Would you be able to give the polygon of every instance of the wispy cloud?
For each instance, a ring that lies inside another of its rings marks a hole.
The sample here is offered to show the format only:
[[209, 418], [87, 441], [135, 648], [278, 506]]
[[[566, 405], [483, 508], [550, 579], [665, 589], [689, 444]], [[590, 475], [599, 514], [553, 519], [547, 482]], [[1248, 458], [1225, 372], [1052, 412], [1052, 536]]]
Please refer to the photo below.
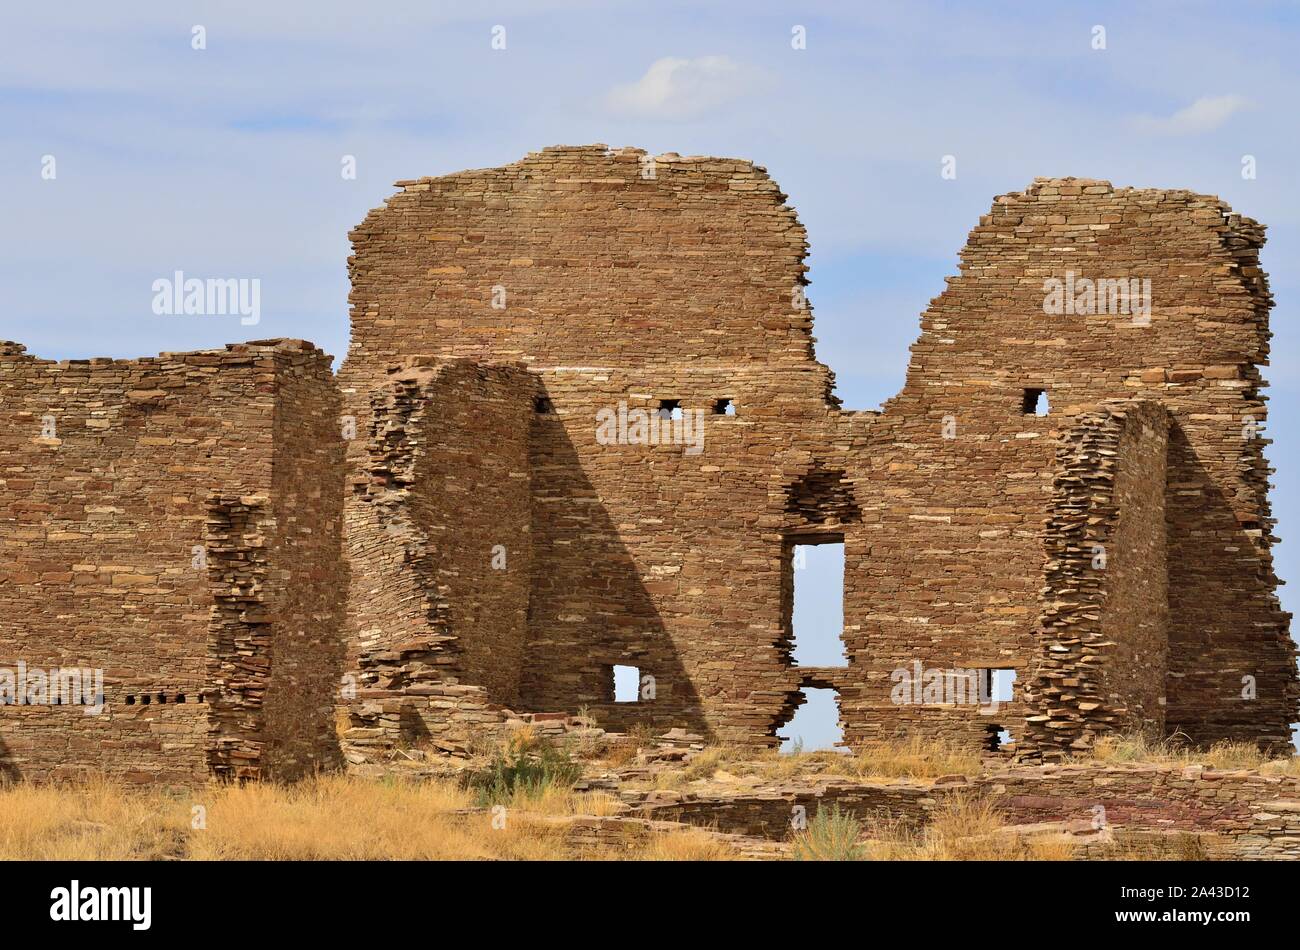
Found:
[[711, 111], [739, 97], [760, 78], [757, 70], [737, 63], [725, 56], [705, 56], [691, 59], [667, 57], [655, 61], [640, 79], [632, 83], [616, 86], [607, 96], [607, 104], [613, 111], [626, 116], [658, 118], [689, 118]]
[[1139, 116], [1134, 119], [1135, 124], [1143, 130], [1159, 134], [1172, 135], [1189, 135], [1212, 131], [1220, 126], [1235, 113], [1255, 107], [1250, 101], [1242, 96], [1230, 94], [1218, 96], [1203, 97], [1186, 107], [1167, 117]]

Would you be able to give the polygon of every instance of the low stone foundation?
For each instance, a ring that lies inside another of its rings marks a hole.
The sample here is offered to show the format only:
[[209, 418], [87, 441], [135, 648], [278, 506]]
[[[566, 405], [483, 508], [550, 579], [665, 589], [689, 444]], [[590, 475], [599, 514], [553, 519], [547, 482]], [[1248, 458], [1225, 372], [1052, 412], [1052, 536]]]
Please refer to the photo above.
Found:
[[[953, 776], [930, 782], [900, 780], [887, 782], [832, 780], [730, 792], [651, 792], [636, 803], [637, 813], [649, 819], [709, 826], [728, 833], [787, 840], [798, 807], [810, 820], [820, 807], [835, 804], [862, 820], [869, 830], [885, 821], [923, 827], [937, 810], [958, 795], [989, 797], [1010, 829], [1049, 823], [1107, 829], [1131, 838], [1185, 834], [1219, 839], [1215, 846], [1202, 848], [1213, 856], [1237, 858], [1300, 859], [1300, 778], [1264, 775], [1252, 770], [1217, 771], [1201, 767], [1068, 765], [1011, 768], [972, 779]], [[1104, 857], [1111, 842], [1080, 840], [1085, 850]]]

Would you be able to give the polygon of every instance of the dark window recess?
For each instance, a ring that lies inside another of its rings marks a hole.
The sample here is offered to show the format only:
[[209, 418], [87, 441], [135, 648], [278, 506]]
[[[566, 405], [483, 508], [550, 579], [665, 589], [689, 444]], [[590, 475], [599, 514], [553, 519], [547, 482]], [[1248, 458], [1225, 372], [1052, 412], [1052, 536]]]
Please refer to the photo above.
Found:
[[[149, 705], [155, 701], [155, 697], [147, 693], [137, 694], [126, 694], [123, 698], [126, 705], [136, 705], [137, 701], [142, 705]], [[183, 704], [187, 702], [186, 694], [179, 693], [170, 701], [174, 704]], [[156, 694], [156, 703], [167, 704], [169, 701], [165, 692], [161, 691]], [[200, 693], [199, 702], [203, 702], [203, 697]], [[102, 695], [98, 702], [104, 702]]]
[[1046, 389], [1036, 388], [1025, 388], [1023, 392], [1021, 410], [1023, 414], [1041, 416], [1048, 416], [1050, 409]]
[[986, 751], [995, 752], [1003, 751], [1008, 746], [1013, 744], [1014, 740], [1009, 731], [1001, 725], [991, 724], [985, 727], [985, 739], [984, 746]]
[[715, 401], [713, 409], [714, 414], [732, 416], [736, 415], [736, 407], [734, 402], [729, 398], [723, 398]]
[[674, 399], [664, 399], [659, 402], [657, 413], [661, 419], [678, 419], [682, 418], [682, 411], [680, 400]]
[[548, 397], [540, 396], [534, 398], [534, 411], [539, 414], [554, 414], [555, 410], [552, 402]]

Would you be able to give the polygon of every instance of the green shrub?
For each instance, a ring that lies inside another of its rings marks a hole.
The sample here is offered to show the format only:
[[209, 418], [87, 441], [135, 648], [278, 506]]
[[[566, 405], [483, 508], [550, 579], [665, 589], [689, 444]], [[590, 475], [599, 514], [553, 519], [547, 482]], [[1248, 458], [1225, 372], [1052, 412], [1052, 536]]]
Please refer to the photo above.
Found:
[[795, 860], [821, 861], [853, 861], [866, 859], [866, 849], [858, 840], [862, 831], [862, 823], [849, 812], [842, 812], [836, 802], [829, 809], [821, 805], [806, 829], [795, 836], [792, 853]]
[[472, 774], [468, 781], [469, 786], [477, 791], [481, 804], [502, 804], [520, 797], [539, 797], [549, 789], [570, 789], [581, 776], [583, 767], [571, 758], [569, 752], [546, 739], [533, 739], [523, 733], [512, 739], [504, 748], [498, 748], [485, 768]]

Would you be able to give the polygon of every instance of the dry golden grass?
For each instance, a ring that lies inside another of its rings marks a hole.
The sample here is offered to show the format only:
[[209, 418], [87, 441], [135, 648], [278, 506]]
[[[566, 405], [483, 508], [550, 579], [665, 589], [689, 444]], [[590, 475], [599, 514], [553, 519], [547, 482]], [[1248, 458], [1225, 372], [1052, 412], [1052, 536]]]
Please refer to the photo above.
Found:
[[982, 770], [979, 754], [946, 742], [913, 737], [905, 742], [871, 744], [858, 749], [852, 760], [856, 776], [865, 777], [930, 779], [949, 774], [976, 775]]
[[818, 775], [852, 775], [852, 756], [843, 753], [826, 750], [810, 752], [784, 753], [774, 749], [757, 751], [746, 747], [712, 746], [693, 754], [691, 760], [681, 769], [671, 770], [676, 776], [665, 772], [656, 776], [656, 787], [676, 787], [687, 782], [710, 778], [722, 769], [735, 776], [751, 776], [770, 781], [783, 781]]
[[603, 760], [609, 768], [620, 768], [633, 762], [637, 755], [638, 749], [635, 743], [627, 739], [623, 739], [608, 746], [603, 755]]
[[[471, 804], [468, 794], [442, 783], [386, 782], [371, 784], [356, 782], [342, 776], [329, 776], [295, 786], [253, 785], [209, 788], [205, 829], [196, 830], [190, 840], [190, 856], [201, 859], [304, 860], [477, 858], [492, 856], [493, 845], [482, 840], [485, 822], [450, 814]], [[503, 839], [495, 847], [510, 847]]]
[[[772, 749], [757, 751], [748, 747], [713, 746], [694, 754], [690, 762], [680, 769], [667, 769], [655, 776], [656, 787], [671, 788], [712, 776], [721, 769], [738, 776], [756, 776], [764, 780], [783, 781], [820, 776], [871, 779], [931, 779], [947, 775], [979, 776], [985, 767], [978, 753], [942, 740], [912, 737], [905, 740], [873, 743], [853, 748], [851, 753], [835, 750], [787, 753]], [[1300, 756], [1276, 757], [1260, 752], [1253, 743], [1220, 741], [1205, 749], [1196, 749], [1174, 739], [1154, 740], [1139, 734], [1104, 737], [1098, 741], [1092, 753], [1074, 760], [1080, 764], [1150, 764], [1201, 765], [1216, 769], [1258, 769], [1266, 774], [1300, 776]]]
[[190, 822], [189, 804], [160, 794], [140, 795], [124, 793], [121, 788], [108, 782], [95, 780], [73, 787], [58, 788], [27, 785], [8, 786], [0, 790], [0, 860], [120, 860], [172, 858], [184, 853]]
[[722, 750], [717, 747], [711, 747], [694, 754], [683, 770], [685, 781], [693, 781], [710, 778], [719, 770], [723, 762]]
[[724, 746], [714, 746], [695, 754], [685, 768], [656, 775], [656, 787], [666, 788], [713, 776], [720, 768], [738, 776], [756, 776], [767, 781], [786, 781], [817, 776], [874, 779], [912, 778], [927, 779], [952, 774], [975, 775], [981, 771], [980, 755], [944, 742], [913, 737], [905, 741], [876, 743], [857, 748], [851, 753], [833, 750], [789, 753], [773, 749], [760, 751]]
[[852, 757], [844, 753], [827, 750], [804, 752], [783, 753], [777, 750], [771, 750], [762, 754], [756, 761], [756, 772], [766, 779], [785, 781], [808, 775], [852, 775]]
[[728, 861], [737, 859], [736, 853], [715, 836], [702, 829], [691, 828], [680, 831], [662, 833], [651, 837], [645, 845], [631, 855], [634, 859], [653, 861]]
[[599, 759], [606, 767], [617, 768], [631, 764], [641, 749], [655, 748], [659, 742], [654, 733], [663, 731], [641, 724], [637, 724], [627, 732], [607, 734], [601, 738], [598, 749], [593, 749], [591, 755], [581, 755], [585, 759]]
[[[155, 789], [125, 789], [103, 780], [62, 787], [19, 785], [0, 787], [0, 859], [126, 860], [137, 859], [566, 859], [573, 856], [565, 816], [619, 814], [625, 806], [605, 793], [577, 793], [555, 784], [515, 792], [503, 801], [504, 814], [475, 806], [480, 796], [453, 779], [379, 781], [334, 774], [287, 786], [272, 784], [212, 785], [184, 794]], [[941, 743], [913, 739], [864, 747], [851, 756], [832, 751], [786, 754], [713, 746], [695, 754], [682, 768], [666, 770], [654, 779], [663, 788], [729, 775], [771, 781], [843, 776], [864, 779], [927, 779], [948, 774], [979, 774], [979, 756]], [[981, 798], [956, 796], [936, 812], [932, 822], [921, 832], [900, 823], [873, 822], [866, 850], [871, 860], [1061, 860], [1075, 852], [1065, 835], [1025, 836], [1005, 830], [993, 806]], [[1297, 757], [1271, 758], [1244, 743], [1219, 743], [1204, 751], [1135, 735], [1100, 740], [1094, 763], [1202, 764], [1216, 768], [1256, 768], [1269, 775], [1300, 775]], [[725, 860], [737, 857], [726, 842], [705, 832], [686, 829], [650, 836], [628, 848], [584, 853], [584, 857], [659, 860]], [[1205, 836], [1133, 841], [1116, 844], [1117, 859], [1169, 856], [1204, 859]], [[614, 748], [636, 747], [642, 736], [616, 741]], [[202, 806], [202, 827], [192, 827], [195, 806]]]
[[1258, 769], [1266, 774], [1300, 776], [1300, 759], [1295, 756], [1271, 756], [1260, 751], [1253, 743], [1238, 741], [1222, 741], [1214, 743], [1207, 749], [1198, 749], [1173, 739], [1152, 739], [1141, 734], [1102, 737], [1097, 741], [1091, 755], [1078, 760], [1082, 762], [1148, 764], [1199, 765], [1221, 770], [1240, 769]]
[[510, 801], [506, 803], [508, 809], [535, 814], [559, 816], [572, 815], [607, 816], [617, 814], [627, 808], [615, 797], [603, 792], [578, 793], [546, 786], [540, 793], [532, 794], [517, 790]]
[[[605, 794], [588, 795], [550, 788], [531, 796], [521, 794], [505, 804], [503, 812], [470, 808], [474, 796], [453, 783], [442, 781], [374, 781], [329, 774], [290, 786], [271, 784], [213, 785], [185, 794], [123, 788], [105, 781], [66, 787], [19, 785], [0, 788], [0, 860], [212, 859], [287, 860], [498, 859], [557, 860], [571, 857], [563, 815], [613, 815], [624, 806]], [[664, 842], [652, 835], [640, 849], [648, 856], [698, 850], [697, 860], [712, 859], [704, 841]]]
[[1261, 774], [1276, 776], [1300, 777], [1300, 757], [1293, 756], [1286, 758], [1273, 759], [1260, 766]]
[[900, 823], [877, 827], [866, 849], [869, 860], [968, 861], [966, 860], [1033, 861], [1069, 860], [1075, 856], [1075, 849], [1063, 835], [1021, 836], [1007, 831], [994, 806], [985, 799], [957, 794], [935, 810], [930, 823], [920, 832]]
[[929, 823], [922, 830], [900, 820], [881, 819], [871, 822], [865, 833], [859, 821], [835, 809], [828, 815], [820, 811], [809, 828], [792, 838], [792, 856], [799, 860], [948, 861], [1064, 861], [1076, 857], [1076, 849], [1064, 834], [1017, 834], [1014, 828], [1007, 828], [990, 802], [974, 796], [956, 795], [936, 809]]

